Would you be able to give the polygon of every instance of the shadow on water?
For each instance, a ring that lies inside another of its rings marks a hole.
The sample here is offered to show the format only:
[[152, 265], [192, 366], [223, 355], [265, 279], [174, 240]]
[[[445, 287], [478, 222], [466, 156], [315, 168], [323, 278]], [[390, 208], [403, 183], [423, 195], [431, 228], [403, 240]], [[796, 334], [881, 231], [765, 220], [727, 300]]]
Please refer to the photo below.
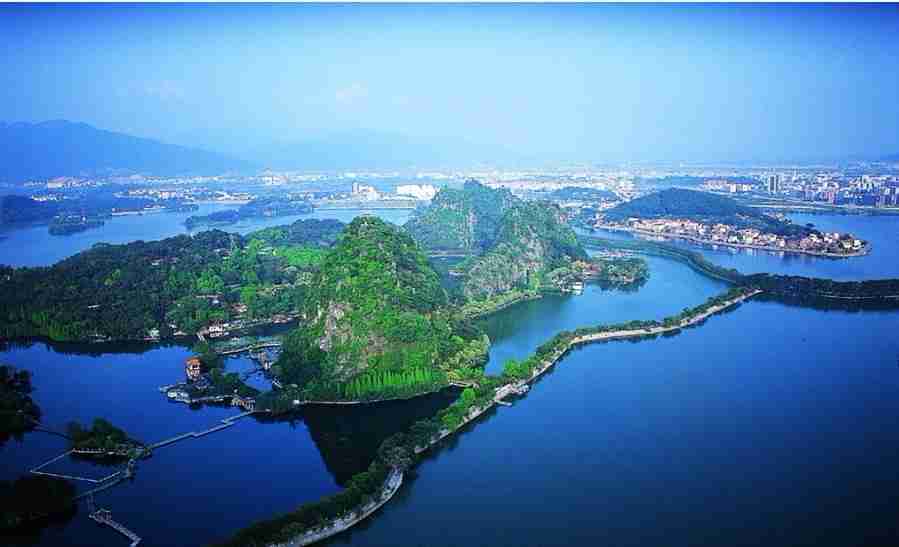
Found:
[[270, 421], [302, 421], [306, 424], [326, 467], [340, 486], [344, 486], [352, 476], [368, 468], [375, 456], [379, 447], [385, 439], [396, 433], [406, 430], [416, 421], [430, 417], [440, 410], [450, 405], [458, 396], [459, 389], [448, 389], [440, 392], [406, 401], [394, 401], [358, 406], [309, 406], [287, 418], [275, 419], [259, 415], [256, 419], [263, 423]]

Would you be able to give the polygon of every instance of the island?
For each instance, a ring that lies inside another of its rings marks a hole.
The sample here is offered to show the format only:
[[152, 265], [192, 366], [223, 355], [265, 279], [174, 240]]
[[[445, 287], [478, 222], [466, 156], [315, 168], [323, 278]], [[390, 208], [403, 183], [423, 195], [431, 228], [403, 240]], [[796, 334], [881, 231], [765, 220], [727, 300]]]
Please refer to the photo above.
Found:
[[696, 243], [779, 252], [803, 254], [834, 258], [844, 258], [864, 255], [870, 251], [870, 244], [848, 233], [823, 233], [810, 227], [793, 224], [783, 217], [771, 216], [757, 209], [741, 205], [729, 198], [709, 193], [682, 189], [668, 189], [626, 202], [596, 216], [591, 226], [595, 228], [616, 231], [624, 231], [639, 235], [670, 239], [682, 239]]
[[49, 234], [58, 236], [69, 235], [85, 231], [94, 228], [102, 227], [105, 223], [101, 219], [88, 217], [84, 215], [57, 215], [49, 227]]
[[219, 211], [203, 216], [191, 216], [184, 222], [189, 230], [202, 225], [219, 226], [233, 224], [245, 219], [265, 217], [276, 217], [294, 215], [304, 215], [313, 213], [313, 206], [305, 200], [274, 197], [256, 198], [234, 210]]
[[98, 418], [93, 421], [92, 426], [88, 429], [73, 421], [67, 425], [66, 431], [71, 443], [71, 453], [80, 457], [104, 459], [133, 458], [141, 454], [145, 449], [144, 444], [130, 438], [125, 431], [116, 427], [103, 418]]
[[0, 365], [0, 448], [12, 437], [21, 438], [22, 434], [33, 429], [39, 422], [41, 415], [40, 409], [29, 396], [32, 392], [31, 375], [27, 370], [19, 370], [7, 365]]
[[265, 229], [242, 236], [214, 230], [148, 242], [138, 241], [124, 245], [100, 244], [50, 267], [34, 268], [12, 268], [0, 265], [0, 307], [6, 311], [0, 317], [0, 339], [39, 336], [61, 341], [157, 340], [192, 335], [204, 331], [216, 336], [266, 324], [295, 320], [313, 273], [327, 248], [335, 242], [344, 225], [338, 221], [305, 219], [286, 226]]
[[0, 533], [13, 531], [25, 527], [39, 524], [54, 518], [74, 516], [76, 508], [75, 498], [76, 490], [71, 482], [58, 478], [28, 474], [18, 478], [13, 481], [0, 481]]

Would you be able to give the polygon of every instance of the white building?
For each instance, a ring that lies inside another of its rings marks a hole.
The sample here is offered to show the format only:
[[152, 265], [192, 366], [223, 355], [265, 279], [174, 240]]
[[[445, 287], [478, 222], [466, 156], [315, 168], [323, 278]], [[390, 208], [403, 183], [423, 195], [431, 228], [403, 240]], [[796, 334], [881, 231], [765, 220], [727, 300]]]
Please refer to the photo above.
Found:
[[396, 194], [403, 196], [409, 196], [419, 200], [430, 200], [434, 198], [437, 193], [437, 188], [432, 185], [416, 185], [399, 185], [396, 190]]

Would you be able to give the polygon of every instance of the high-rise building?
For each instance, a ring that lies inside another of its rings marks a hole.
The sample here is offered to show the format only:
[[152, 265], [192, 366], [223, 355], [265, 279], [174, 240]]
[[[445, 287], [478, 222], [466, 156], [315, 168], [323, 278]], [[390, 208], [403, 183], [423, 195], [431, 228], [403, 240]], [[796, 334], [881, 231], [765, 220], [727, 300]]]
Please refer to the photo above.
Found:
[[778, 193], [780, 190], [780, 180], [779, 175], [775, 174], [771, 174], [767, 176], [767, 191], [770, 193]]

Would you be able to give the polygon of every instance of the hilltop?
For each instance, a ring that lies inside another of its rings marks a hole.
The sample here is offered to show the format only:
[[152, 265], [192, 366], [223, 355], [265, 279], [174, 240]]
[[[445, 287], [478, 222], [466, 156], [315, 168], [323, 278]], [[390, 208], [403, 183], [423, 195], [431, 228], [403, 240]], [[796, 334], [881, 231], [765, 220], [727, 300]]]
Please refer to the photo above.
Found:
[[633, 217], [645, 219], [662, 218], [677, 218], [709, 223], [721, 223], [743, 228], [754, 227], [764, 231], [786, 235], [793, 235], [799, 232], [811, 230], [779, 220], [757, 209], [741, 205], [731, 198], [700, 191], [673, 188], [643, 196], [610, 209], [604, 215], [607, 220], [616, 221], [623, 221]]
[[504, 213], [515, 204], [520, 201], [507, 190], [493, 190], [474, 181], [467, 181], [461, 189], [444, 188], [439, 191], [430, 205], [416, 210], [404, 227], [423, 248], [432, 251], [451, 251], [478, 252], [488, 249], [493, 245]]
[[437, 274], [413, 239], [400, 229], [375, 217], [359, 217], [347, 226], [337, 244], [326, 254], [307, 291], [304, 306], [305, 323], [288, 336], [275, 370], [284, 384], [295, 384], [305, 398], [321, 400], [346, 399], [375, 399], [409, 396], [443, 387], [453, 369], [466, 364], [465, 351], [488, 343], [480, 338], [464, 340], [446, 308], [448, 301]]
[[586, 258], [586, 254], [577, 241], [575, 233], [565, 222], [560, 207], [549, 202], [525, 202], [503, 189], [492, 189], [470, 180], [462, 189], [442, 189], [429, 206], [420, 209], [404, 227], [425, 249], [435, 252], [454, 250], [470, 253], [470, 257], [455, 269], [464, 274], [461, 290], [464, 300], [487, 298], [516, 288], [523, 289], [540, 287], [544, 274], [570, 261]]

